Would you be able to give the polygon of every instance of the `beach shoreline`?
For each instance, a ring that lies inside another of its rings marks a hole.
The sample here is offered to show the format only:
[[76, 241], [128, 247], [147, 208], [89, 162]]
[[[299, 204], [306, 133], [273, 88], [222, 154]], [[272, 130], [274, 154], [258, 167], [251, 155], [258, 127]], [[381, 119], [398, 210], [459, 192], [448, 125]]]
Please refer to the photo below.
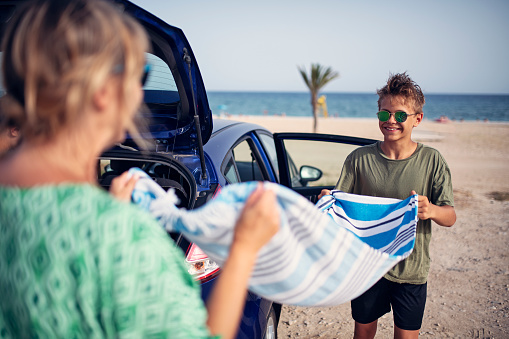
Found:
[[[450, 229], [433, 224], [433, 236], [430, 249], [432, 261], [428, 282], [428, 297], [421, 334], [423, 338], [447, 337], [454, 338], [509, 338], [509, 252], [507, 248], [509, 237], [509, 122], [455, 121], [440, 123], [425, 119], [413, 132], [413, 139], [435, 148], [441, 152], [450, 167], [452, 175], [457, 223]], [[323, 308], [284, 306], [277, 334], [282, 338], [351, 338], [353, 334], [353, 323], [351, 319], [349, 302], [340, 306]], [[376, 118], [319, 118], [317, 133], [335, 134], [368, 138], [380, 140], [382, 136]], [[231, 116], [227, 119], [258, 124], [273, 132], [312, 132], [312, 117], [266, 116]], [[393, 332], [392, 315], [388, 314], [379, 320], [377, 338], [390, 338]]]

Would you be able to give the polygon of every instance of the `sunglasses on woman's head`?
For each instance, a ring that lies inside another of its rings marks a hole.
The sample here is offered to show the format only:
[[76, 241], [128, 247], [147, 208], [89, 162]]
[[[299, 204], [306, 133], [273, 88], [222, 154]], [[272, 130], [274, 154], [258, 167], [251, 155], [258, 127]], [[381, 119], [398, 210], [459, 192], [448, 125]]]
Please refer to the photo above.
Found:
[[416, 115], [418, 113], [410, 114], [405, 113], [407, 112], [401, 111], [396, 111], [395, 113], [391, 113], [385, 110], [382, 110], [377, 113], [378, 118], [380, 122], [385, 122], [389, 120], [391, 115], [394, 115], [395, 120], [400, 123], [404, 122], [406, 121], [408, 116]]

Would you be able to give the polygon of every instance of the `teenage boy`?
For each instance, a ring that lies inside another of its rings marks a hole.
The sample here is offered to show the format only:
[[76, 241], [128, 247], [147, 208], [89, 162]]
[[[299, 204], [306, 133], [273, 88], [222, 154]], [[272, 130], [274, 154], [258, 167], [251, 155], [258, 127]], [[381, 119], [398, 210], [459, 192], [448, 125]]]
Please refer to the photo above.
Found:
[[[445, 160], [437, 150], [411, 140], [412, 129], [418, 126], [423, 117], [424, 96], [420, 88], [406, 73], [390, 75], [385, 86], [378, 90], [378, 113], [379, 127], [383, 135], [383, 141], [356, 149], [346, 158], [336, 189], [355, 194], [403, 199], [418, 193], [418, 222], [414, 249], [409, 257], [395, 266], [378, 282], [372, 288], [351, 302], [352, 316], [355, 321], [354, 338], [373, 338], [376, 334], [378, 318], [393, 310], [395, 338], [417, 338], [421, 327], [427, 292], [427, 278], [430, 265], [429, 245], [432, 231], [431, 220], [442, 226], [451, 227], [456, 221], [450, 170]], [[327, 190], [323, 190], [320, 196], [331, 193]]]

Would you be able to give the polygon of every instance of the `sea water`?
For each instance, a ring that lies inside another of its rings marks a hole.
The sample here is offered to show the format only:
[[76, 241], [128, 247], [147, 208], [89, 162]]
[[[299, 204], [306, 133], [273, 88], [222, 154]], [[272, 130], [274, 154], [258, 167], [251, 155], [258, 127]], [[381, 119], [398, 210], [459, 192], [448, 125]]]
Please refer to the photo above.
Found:
[[[262, 115], [273, 116], [278, 115], [310, 117], [312, 113], [309, 92], [228, 92], [208, 91], [208, 99], [212, 113], [218, 115]], [[452, 120], [478, 121], [509, 121], [509, 95], [463, 94], [427, 94], [424, 108], [425, 118], [433, 120], [445, 116]], [[319, 96], [324, 95], [327, 109], [328, 116], [335, 117], [376, 118], [378, 96], [374, 94], [362, 93], [329, 93], [323, 92]]]

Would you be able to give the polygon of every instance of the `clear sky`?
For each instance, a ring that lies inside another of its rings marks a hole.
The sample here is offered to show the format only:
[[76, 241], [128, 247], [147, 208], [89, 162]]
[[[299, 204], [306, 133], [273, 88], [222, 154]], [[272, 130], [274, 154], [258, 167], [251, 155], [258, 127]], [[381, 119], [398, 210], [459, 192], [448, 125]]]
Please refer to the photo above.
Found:
[[138, 4], [165, 21], [183, 30], [191, 44], [208, 90], [263, 91], [308, 91], [297, 69], [298, 64], [309, 69], [311, 62], [331, 67], [340, 73], [340, 78], [329, 83], [322, 91], [328, 92], [372, 92], [383, 85], [390, 73], [406, 71], [423, 89], [425, 93], [492, 93], [509, 94], [509, 0], [432, 0], [418, 1], [388, 0], [384, 1], [368, 0], [257, 0], [253, 1], [215, 0], [133, 0]]

